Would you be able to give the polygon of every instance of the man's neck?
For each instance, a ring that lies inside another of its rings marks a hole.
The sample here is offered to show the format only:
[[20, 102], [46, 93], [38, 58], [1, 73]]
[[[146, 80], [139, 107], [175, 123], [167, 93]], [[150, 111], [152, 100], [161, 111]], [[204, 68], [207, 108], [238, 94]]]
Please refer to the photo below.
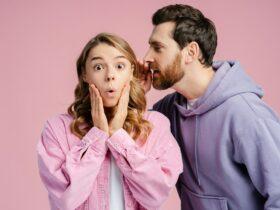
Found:
[[195, 99], [200, 97], [204, 94], [208, 87], [211, 81], [214, 76], [215, 72], [212, 67], [206, 67], [208, 68], [203, 67], [199, 66], [201, 67], [194, 68], [188, 71], [186, 71], [184, 77], [178, 82], [173, 86], [173, 89], [178, 92], [182, 95], [189, 100]]

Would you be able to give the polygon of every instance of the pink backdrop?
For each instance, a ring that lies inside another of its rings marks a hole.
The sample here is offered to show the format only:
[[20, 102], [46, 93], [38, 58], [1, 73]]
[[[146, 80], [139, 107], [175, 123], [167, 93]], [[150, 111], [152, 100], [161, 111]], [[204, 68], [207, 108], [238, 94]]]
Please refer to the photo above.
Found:
[[[35, 149], [43, 124], [47, 118], [58, 113], [64, 112], [73, 99], [73, 92], [76, 82], [75, 61], [85, 43], [98, 32], [106, 31], [118, 34], [130, 42], [139, 57], [143, 57], [148, 46], [147, 41], [152, 29], [151, 16], [155, 10], [167, 4], [180, 3], [187, 3], [199, 8], [216, 24], [219, 39], [216, 59], [238, 59], [246, 70], [265, 90], [264, 100], [270, 104], [279, 114], [280, 110], [280, 101], [277, 93], [279, 89], [279, 76], [280, 44], [279, 40], [280, 34], [279, 22], [280, 18], [279, 8], [280, 4], [278, 0], [262, 1], [245, 1], [239, 0], [227, 2], [223, 0], [181, 1], [146, 1], [88, 1], [28, 1], [0, 0], [0, 32], [1, 82], [1, 107], [0, 111], [1, 121], [1, 146], [0, 159], [1, 163], [0, 184], [0, 209], [7, 210], [36, 210], [49, 210], [46, 191], [41, 183], [38, 174]], [[162, 209], [179, 209], [179, 201], [175, 189]], [[148, 95], [149, 106], [166, 94], [166, 92], [151, 91]]]

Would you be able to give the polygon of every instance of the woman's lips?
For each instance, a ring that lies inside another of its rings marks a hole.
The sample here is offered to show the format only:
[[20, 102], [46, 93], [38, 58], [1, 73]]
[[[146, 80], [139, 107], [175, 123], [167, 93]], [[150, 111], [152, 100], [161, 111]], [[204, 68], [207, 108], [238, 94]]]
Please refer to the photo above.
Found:
[[109, 98], [113, 98], [116, 97], [117, 93], [116, 89], [110, 89], [105, 91], [105, 96]]

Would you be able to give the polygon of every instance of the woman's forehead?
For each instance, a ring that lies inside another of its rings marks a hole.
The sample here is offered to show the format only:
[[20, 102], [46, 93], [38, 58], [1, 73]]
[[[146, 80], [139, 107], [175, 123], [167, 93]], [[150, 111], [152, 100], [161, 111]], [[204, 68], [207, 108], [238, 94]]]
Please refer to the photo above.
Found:
[[105, 60], [113, 60], [122, 58], [127, 59], [127, 58], [124, 53], [121, 52], [121, 51], [114, 47], [104, 43], [101, 43], [90, 50], [89, 55], [89, 59], [92, 60], [102, 59]]

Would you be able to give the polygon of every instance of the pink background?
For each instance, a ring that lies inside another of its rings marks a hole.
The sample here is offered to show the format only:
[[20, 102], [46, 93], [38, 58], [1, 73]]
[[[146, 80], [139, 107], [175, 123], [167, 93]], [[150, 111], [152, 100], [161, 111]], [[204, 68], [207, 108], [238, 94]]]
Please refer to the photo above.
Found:
[[[0, 209], [7, 210], [36, 210], [45, 210], [49, 209], [46, 191], [39, 179], [35, 149], [44, 122], [48, 118], [58, 113], [64, 112], [73, 99], [73, 91], [77, 81], [75, 69], [75, 62], [82, 48], [89, 39], [97, 33], [104, 31], [116, 33], [129, 41], [139, 57], [143, 57], [148, 47], [147, 41], [152, 29], [151, 16], [156, 9], [168, 4], [179, 3], [187, 3], [199, 8], [208, 17], [215, 22], [219, 38], [216, 59], [238, 59], [246, 70], [265, 90], [264, 100], [270, 104], [275, 111], [280, 112], [279, 88], [280, 32], [279, 22], [280, 18], [279, 8], [280, 4], [278, 0], [262, 1], [226, 1], [222, 0], [186, 1], [106, 1], [26, 1], [0, 0], [0, 32], [1, 82], [1, 146], [0, 159], [1, 163], [0, 184], [1, 193], [0, 202]], [[179, 202], [177, 194], [174, 190], [162, 209], [179, 209]], [[149, 106], [166, 94], [166, 92], [151, 91], [148, 95]]]

